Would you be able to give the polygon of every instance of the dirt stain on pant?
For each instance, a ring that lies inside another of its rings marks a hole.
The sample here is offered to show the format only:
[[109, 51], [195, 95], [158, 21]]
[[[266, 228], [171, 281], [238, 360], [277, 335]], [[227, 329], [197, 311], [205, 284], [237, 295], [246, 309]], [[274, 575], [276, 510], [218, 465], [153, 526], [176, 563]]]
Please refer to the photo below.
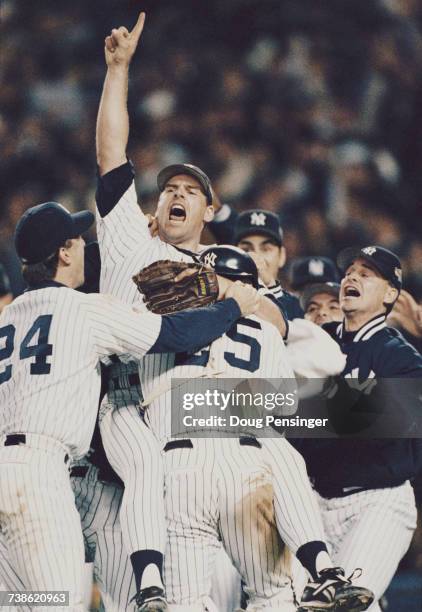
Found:
[[[281, 539], [277, 529], [274, 506], [274, 492], [272, 483], [268, 481], [268, 475], [263, 474], [253, 478], [248, 484], [250, 493], [236, 504], [235, 517], [236, 527], [243, 532], [244, 547], [246, 563], [249, 576], [255, 584], [257, 595], [267, 597], [273, 595], [278, 589], [291, 585], [291, 553]], [[248, 563], [248, 554], [251, 558]]]

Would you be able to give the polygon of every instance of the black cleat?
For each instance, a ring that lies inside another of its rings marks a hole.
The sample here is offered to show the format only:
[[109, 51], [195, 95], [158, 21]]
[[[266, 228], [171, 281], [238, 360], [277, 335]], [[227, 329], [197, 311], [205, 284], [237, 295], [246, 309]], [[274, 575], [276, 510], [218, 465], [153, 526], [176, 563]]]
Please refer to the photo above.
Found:
[[338, 612], [361, 612], [365, 610], [370, 606], [374, 599], [374, 594], [370, 590], [363, 587], [353, 585], [352, 580], [359, 576], [355, 572], [360, 570], [356, 570], [349, 578], [345, 577], [343, 568], [328, 568], [321, 571], [319, 579], [314, 582], [309, 582], [304, 591], [298, 612], [323, 612], [331, 610]]
[[168, 607], [166, 601], [165, 593], [163, 589], [155, 586], [152, 586], [138, 591], [136, 595], [133, 599], [135, 602], [135, 612], [168, 612]]

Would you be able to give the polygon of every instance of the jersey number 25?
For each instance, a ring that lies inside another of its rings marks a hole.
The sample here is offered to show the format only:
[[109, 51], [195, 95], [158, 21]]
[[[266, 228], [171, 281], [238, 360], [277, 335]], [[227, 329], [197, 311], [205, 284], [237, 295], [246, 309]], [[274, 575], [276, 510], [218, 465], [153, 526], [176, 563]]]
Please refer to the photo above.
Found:
[[[260, 323], [253, 319], [241, 318], [226, 334], [233, 342], [248, 346], [250, 351], [247, 359], [239, 357], [234, 352], [224, 351], [224, 359], [230, 366], [251, 372], [255, 372], [260, 367], [261, 349], [261, 345], [255, 337], [248, 335], [239, 331], [238, 325], [258, 330], [262, 329]], [[192, 365], [206, 367], [211, 352], [207, 349], [203, 349], [197, 353], [190, 355], [183, 353], [177, 354], [175, 365]]]

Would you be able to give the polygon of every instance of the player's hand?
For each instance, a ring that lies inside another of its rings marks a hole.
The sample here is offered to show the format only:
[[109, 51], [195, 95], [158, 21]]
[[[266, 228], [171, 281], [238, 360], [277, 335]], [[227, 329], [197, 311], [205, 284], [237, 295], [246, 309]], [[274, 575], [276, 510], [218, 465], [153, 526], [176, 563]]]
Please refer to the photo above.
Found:
[[240, 281], [235, 282], [230, 284], [225, 293], [225, 298], [232, 298], [236, 300], [243, 315], [246, 316], [253, 314], [258, 310], [260, 303], [260, 296], [255, 288], [250, 285], [246, 285]]
[[158, 220], [152, 214], [148, 213], [144, 216], [146, 216], [148, 222], [148, 226], [150, 233], [151, 237], [155, 237], [158, 233], [159, 226], [158, 225]]
[[422, 337], [422, 308], [407, 291], [402, 290], [399, 297], [396, 302], [392, 311], [388, 318], [389, 325], [399, 326], [415, 337]]
[[133, 29], [129, 32], [126, 27], [122, 26], [112, 30], [110, 35], [105, 38], [105, 58], [108, 68], [117, 66], [128, 67], [138, 44], [144, 26], [145, 18], [145, 13], [141, 12]]
[[267, 287], [275, 284], [276, 280], [270, 270], [267, 262], [264, 256], [260, 254], [250, 252], [248, 253], [254, 261], [257, 267], [259, 276], [261, 280]]

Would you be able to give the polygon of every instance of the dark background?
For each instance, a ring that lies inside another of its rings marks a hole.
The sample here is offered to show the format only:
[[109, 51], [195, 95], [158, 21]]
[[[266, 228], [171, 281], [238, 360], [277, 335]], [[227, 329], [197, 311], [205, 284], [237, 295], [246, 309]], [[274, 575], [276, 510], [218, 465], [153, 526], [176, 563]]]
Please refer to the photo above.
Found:
[[[334, 255], [340, 248], [357, 242], [383, 244], [403, 257], [405, 286], [418, 300], [422, 300], [422, 2], [416, 0], [168, 0], [136, 2], [129, 0], [5, 0], [1, 3], [0, 104], [1, 179], [0, 202], [0, 258], [10, 274], [15, 295], [23, 289], [12, 240], [15, 223], [27, 207], [46, 200], [57, 200], [73, 210], [94, 207], [95, 175], [95, 118], [104, 76], [103, 39], [113, 27], [134, 25], [140, 9], [147, 12], [145, 29], [131, 69], [130, 98], [131, 133], [129, 152], [137, 170], [138, 190], [145, 210], [154, 211], [157, 195], [156, 174], [165, 164], [189, 160], [208, 172], [221, 199], [241, 209], [259, 206], [280, 213], [289, 260], [296, 255]], [[396, 588], [412, 593], [405, 580], [422, 573], [421, 544], [408, 556]], [[413, 592], [407, 602], [393, 593], [390, 611], [422, 610], [422, 596]]]

